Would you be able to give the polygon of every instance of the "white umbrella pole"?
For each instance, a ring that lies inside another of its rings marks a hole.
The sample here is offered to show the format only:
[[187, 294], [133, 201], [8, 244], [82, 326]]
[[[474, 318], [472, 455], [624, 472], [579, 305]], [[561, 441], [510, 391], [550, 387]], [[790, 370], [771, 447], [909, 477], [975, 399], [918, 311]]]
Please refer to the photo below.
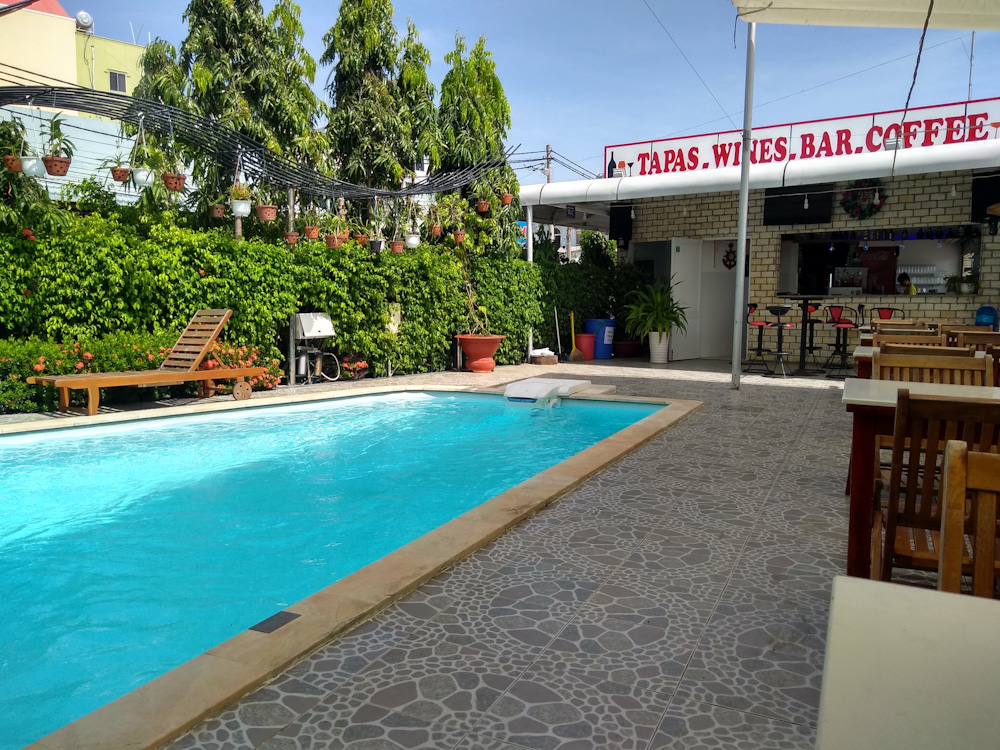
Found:
[[743, 344], [743, 331], [745, 324], [745, 308], [744, 303], [747, 232], [748, 216], [749, 176], [752, 144], [751, 140], [755, 53], [755, 22], [748, 22], [748, 29], [744, 114], [741, 162], [741, 178], [739, 201], [735, 300], [733, 334], [732, 367], [732, 389], [739, 389], [742, 364]]
[[[526, 233], [527, 247], [527, 261], [533, 264], [533, 233], [532, 229], [533, 221], [533, 206], [529, 204], [526, 208], [526, 219], [527, 229]], [[530, 358], [533, 347], [533, 331], [529, 327], [528, 336], [528, 360], [530, 363]]]

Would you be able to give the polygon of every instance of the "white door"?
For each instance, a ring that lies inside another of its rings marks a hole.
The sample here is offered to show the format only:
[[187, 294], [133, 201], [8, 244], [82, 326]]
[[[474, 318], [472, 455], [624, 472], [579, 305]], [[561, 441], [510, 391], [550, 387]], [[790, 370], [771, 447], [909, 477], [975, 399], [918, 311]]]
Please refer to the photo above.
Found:
[[735, 306], [736, 269], [728, 267], [735, 252], [735, 240], [703, 240], [700, 294], [705, 303], [700, 314], [700, 357], [704, 359], [731, 359], [734, 329], [733, 322]]
[[673, 292], [676, 300], [687, 308], [686, 312], [687, 318], [686, 333], [674, 332], [670, 338], [671, 360], [695, 359], [700, 357], [701, 282], [702, 240], [675, 238], [670, 241], [670, 274], [673, 280]]

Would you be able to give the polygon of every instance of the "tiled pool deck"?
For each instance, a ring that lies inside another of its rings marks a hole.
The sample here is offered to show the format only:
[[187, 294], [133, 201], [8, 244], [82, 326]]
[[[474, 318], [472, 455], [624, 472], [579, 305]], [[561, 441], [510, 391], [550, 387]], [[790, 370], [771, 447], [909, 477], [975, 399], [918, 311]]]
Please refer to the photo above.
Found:
[[701, 400], [704, 407], [511, 531], [170, 745], [171, 750], [453, 748], [460, 750], [624, 748], [735, 748], [776, 750], [813, 747], [832, 577], [844, 570], [848, 501], [843, 494], [851, 423], [840, 402], [842, 384], [827, 379], [745, 379], [739, 392], [730, 389], [727, 363], [706, 363], [708, 371], [636, 366], [586, 365], [499, 368], [491, 377], [450, 373], [393, 379], [405, 383], [492, 385], [535, 375], [584, 378], [618, 387], [615, 394]]

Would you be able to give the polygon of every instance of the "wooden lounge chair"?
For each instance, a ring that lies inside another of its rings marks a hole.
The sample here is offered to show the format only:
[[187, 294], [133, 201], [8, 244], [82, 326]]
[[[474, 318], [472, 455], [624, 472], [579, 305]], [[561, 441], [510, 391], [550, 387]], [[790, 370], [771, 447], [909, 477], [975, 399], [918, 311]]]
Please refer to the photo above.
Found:
[[199, 369], [203, 360], [210, 352], [223, 327], [232, 314], [232, 310], [200, 310], [194, 315], [160, 367], [156, 370], [37, 376], [25, 379], [27, 383], [49, 385], [59, 389], [59, 411], [69, 412], [70, 390], [86, 390], [88, 394], [86, 415], [95, 415], [98, 410], [101, 388], [123, 386], [163, 386], [195, 381], [199, 381], [199, 396], [214, 391], [213, 380], [236, 379], [232, 394], [236, 400], [243, 400], [250, 397], [251, 387], [244, 379], [266, 373], [265, 367]]
[[[966, 442], [953, 440], [947, 442], [944, 459], [941, 521], [940, 528], [940, 558], [938, 568], [938, 590], [961, 593], [961, 577], [963, 573], [972, 574], [971, 593], [976, 596], [993, 597], [996, 593], [996, 580], [1000, 567], [1000, 547], [997, 543], [998, 519], [998, 494], [1000, 490], [1000, 454], [970, 451]], [[971, 501], [971, 514], [966, 518], [967, 499]]]

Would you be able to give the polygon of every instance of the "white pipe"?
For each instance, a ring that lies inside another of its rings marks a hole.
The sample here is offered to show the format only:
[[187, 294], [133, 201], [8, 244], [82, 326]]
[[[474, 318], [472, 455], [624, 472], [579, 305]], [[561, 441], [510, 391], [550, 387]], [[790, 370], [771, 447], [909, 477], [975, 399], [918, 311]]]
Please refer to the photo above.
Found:
[[742, 156], [737, 237], [737, 255], [732, 357], [732, 389], [739, 389], [742, 364], [742, 346], [745, 311], [744, 303], [746, 252], [750, 171], [750, 160], [755, 54], [755, 22], [748, 22], [743, 138], [742, 136]]
[[[533, 221], [533, 206], [526, 206], [527, 261], [533, 264], [533, 233], [532, 229]], [[530, 354], [533, 347], [533, 331], [529, 327], [528, 336], [528, 355], [530, 363]]]
[[91, 49], [91, 84], [92, 90], [95, 89], [95, 48], [92, 44]]

